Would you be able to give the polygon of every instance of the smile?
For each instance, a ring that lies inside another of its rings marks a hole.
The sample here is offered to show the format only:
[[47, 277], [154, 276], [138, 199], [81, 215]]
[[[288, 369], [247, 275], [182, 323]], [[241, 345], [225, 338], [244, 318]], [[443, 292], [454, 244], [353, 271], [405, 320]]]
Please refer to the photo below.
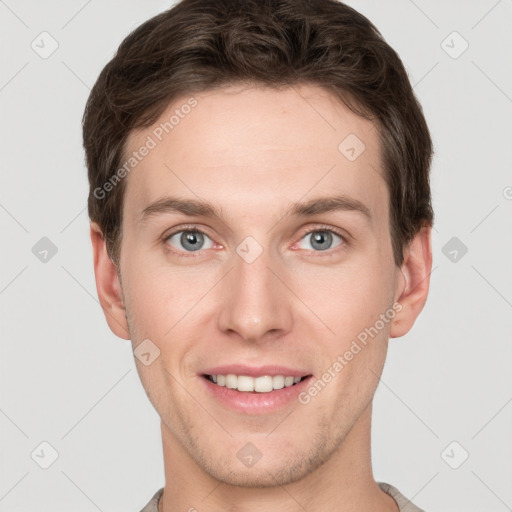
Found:
[[267, 393], [271, 391], [293, 386], [297, 384], [308, 376], [299, 377], [280, 375], [273, 375], [275, 376], [266, 375], [255, 377], [244, 375], [227, 374], [225, 375], [219, 374], [217, 375], [204, 375], [209, 381], [214, 383], [218, 386], [225, 387], [242, 392]]

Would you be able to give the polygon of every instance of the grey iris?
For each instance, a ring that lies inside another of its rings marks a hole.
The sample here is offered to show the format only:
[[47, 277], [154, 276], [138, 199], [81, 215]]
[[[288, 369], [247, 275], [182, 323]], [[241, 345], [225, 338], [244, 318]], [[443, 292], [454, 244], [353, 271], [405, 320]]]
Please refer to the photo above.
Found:
[[183, 232], [180, 238], [180, 242], [184, 248], [193, 251], [199, 250], [204, 242], [204, 237], [201, 233], [197, 232]]
[[[316, 231], [311, 234], [311, 246], [316, 249], [321, 250], [325, 250], [329, 248], [332, 243], [332, 234], [327, 231]], [[315, 244], [319, 244], [316, 247]]]

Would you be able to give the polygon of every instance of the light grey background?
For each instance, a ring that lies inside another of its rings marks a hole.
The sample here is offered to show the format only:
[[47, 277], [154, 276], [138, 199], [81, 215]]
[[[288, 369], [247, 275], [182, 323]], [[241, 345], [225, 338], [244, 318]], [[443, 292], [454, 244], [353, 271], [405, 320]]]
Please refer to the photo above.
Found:
[[[86, 208], [87, 184], [81, 140], [81, 116], [91, 86], [121, 40], [140, 23], [170, 6], [162, 0], [58, 1], [0, 0], [0, 49], [1, 161], [0, 218], [2, 233], [0, 304], [2, 314], [0, 511], [138, 511], [164, 483], [159, 419], [140, 384], [129, 342], [118, 339], [109, 331], [96, 297]], [[393, 484], [426, 511], [512, 511], [512, 154], [512, 1], [354, 0], [347, 2], [371, 19], [402, 58], [425, 112], [437, 150], [431, 175], [436, 218], [433, 236], [434, 264], [429, 301], [412, 331], [403, 338], [391, 340], [388, 359], [374, 402], [373, 457], [375, 479]], [[58, 248], [43, 263], [31, 250], [45, 236]], [[58, 49], [45, 60], [31, 48], [32, 41], [40, 53], [51, 49], [52, 39], [39, 35], [45, 30], [58, 42]], [[51, 448], [40, 443], [48, 442], [59, 455], [47, 470], [39, 466], [51, 462]], [[460, 55], [466, 40], [470, 47]]]

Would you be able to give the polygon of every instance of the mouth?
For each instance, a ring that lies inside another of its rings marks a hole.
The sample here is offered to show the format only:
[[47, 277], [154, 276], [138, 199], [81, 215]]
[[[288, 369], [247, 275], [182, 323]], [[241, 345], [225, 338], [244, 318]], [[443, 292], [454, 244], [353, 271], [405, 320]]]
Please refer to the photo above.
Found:
[[269, 393], [273, 391], [295, 386], [304, 380], [312, 376], [311, 374], [301, 376], [279, 375], [263, 375], [255, 377], [246, 375], [226, 374], [202, 374], [202, 377], [219, 387], [225, 387], [243, 393]]
[[231, 364], [202, 369], [204, 370], [197, 374], [204, 386], [208, 396], [212, 398], [215, 403], [226, 409], [236, 411], [245, 415], [262, 415], [271, 414], [297, 404], [299, 394], [305, 390], [314, 378], [312, 374], [303, 369], [271, 364], [257, 367], [243, 364]]

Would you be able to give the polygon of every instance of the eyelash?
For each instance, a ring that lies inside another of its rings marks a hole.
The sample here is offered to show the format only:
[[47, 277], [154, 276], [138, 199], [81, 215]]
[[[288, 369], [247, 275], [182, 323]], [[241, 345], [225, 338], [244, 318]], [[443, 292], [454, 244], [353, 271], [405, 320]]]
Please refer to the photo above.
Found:
[[[173, 248], [167, 243], [170, 238], [178, 233], [187, 232], [200, 233], [211, 238], [206, 232], [200, 229], [195, 225], [185, 225], [180, 227], [163, 237], [163, 242], [166, 250], [179, 257], [198, 257], [192, 252], [178, 251]], [[327, 232], [332, 233], [338, 236], [342, 239], [342, 243], [338, 247], [324, 251], [306, 250], [308, 251], [322, 254], [323, 252], [327, 256], [331, 255], [338, 250], [342, 250], [348, 244], [346, 236], [339, 230], [330, 226], [324, 225], [320, 225], [309, 229], [303, 233], [299, 240], [300, 241], [311, 233], [318, 232]], [[202, 253], [203, 249], [196, 252], [198, 253]]]

